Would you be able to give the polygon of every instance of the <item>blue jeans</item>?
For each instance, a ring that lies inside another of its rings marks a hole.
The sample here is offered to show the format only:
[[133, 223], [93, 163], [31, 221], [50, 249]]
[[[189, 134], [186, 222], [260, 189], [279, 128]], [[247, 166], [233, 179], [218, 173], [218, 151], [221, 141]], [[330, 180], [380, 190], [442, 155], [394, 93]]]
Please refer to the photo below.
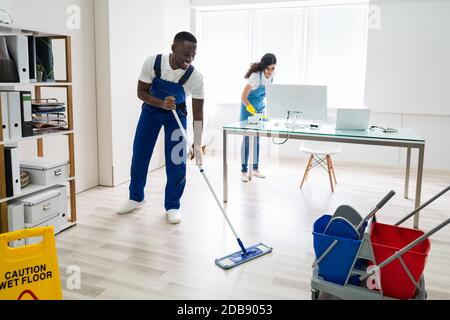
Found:
[[[180, 200], [185, 188], [186, 180], [186, 166], [187, 150], [185, 142], [175, 118], [172, 112], [157, 108], [149, 105], [145, 105], [141, 113], [136, 132], [133, 148], [133, 153], [131, 169], [131, 180], [129, 188], [130, 194], [130, 199], [139, 202], [144, 201], [144, 190], [147, 178], [149, 164], [161, 127], [164, 126], [165, 138], [165, 151], [166, 171], [167, 181], [165, 191], [165, 210], [180, 209]], [[185, 114], [178, 110], [177, 112], [185, 130], [187, 123]]]
[[[249, 150], [249, 137], [244, 137], [242, 145], [241, 153], [242, 173], [246, 173], [248, 172]], [[254, 138], [254, 147], [253, 151], [255, 162], [254, 164], [253, 162], [253, 168], [254, 170], [258, 170], [259, 166], [259, 161], [260, 141], [260, 137], [252, 137], [253, 140]]]

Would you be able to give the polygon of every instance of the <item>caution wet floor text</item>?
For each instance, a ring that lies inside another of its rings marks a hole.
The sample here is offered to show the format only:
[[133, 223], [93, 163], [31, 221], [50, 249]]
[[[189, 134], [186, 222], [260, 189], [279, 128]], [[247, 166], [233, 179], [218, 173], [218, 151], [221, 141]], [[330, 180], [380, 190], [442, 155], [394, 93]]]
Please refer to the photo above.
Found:
[[[53, 227], [47, 227], [43, 228], [29, 229], [0, 235], [0, 300], [62, 300], [62, 294]], [[42, 237], [42, 241], [38, 243], [26, 246], [15, 248], [8, 247], [8, 242], [20, 239], [31, 238], [33, 237]]]

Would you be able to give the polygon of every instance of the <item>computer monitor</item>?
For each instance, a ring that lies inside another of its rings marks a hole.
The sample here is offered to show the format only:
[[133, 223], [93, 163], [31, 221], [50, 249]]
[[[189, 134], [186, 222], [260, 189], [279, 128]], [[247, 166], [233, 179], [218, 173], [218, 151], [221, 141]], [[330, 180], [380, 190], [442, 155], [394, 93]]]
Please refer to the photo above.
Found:
[[267, 113], [269, 118], [287, 119], [288, 113], [292, 116], [295, 111], [297, 119], [314, 120], [327, 120], [327, 86], [315, 85], [290, 85], [272, 84], [266, 86], [266, 97]]

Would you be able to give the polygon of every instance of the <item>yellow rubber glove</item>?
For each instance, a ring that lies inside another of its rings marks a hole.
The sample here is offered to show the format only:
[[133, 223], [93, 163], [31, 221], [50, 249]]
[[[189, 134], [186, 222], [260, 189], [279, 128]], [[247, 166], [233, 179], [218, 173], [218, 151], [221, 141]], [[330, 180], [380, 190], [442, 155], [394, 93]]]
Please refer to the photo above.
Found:
[[246, 106], [246, 110], [251, 114], [254, 116], [255, 114], [256, 116], [256, 109], [250, 104]]

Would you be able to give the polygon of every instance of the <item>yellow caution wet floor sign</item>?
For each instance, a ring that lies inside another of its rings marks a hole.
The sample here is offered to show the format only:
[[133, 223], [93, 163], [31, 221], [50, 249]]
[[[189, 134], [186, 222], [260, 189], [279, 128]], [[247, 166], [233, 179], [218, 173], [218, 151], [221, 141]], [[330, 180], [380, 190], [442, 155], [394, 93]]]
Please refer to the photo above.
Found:
[[[62, 300], [62, 291], [58, 266], [57, 255], [53, 227], [44, 227], [17, 231], [12, 233], [0, 234], [0, 300]], [[8, 242], [20, 239], [32, 238], [35, 237], [42, 237], [42, 241], [38, 243], [16, 248], [9, 248]]]

